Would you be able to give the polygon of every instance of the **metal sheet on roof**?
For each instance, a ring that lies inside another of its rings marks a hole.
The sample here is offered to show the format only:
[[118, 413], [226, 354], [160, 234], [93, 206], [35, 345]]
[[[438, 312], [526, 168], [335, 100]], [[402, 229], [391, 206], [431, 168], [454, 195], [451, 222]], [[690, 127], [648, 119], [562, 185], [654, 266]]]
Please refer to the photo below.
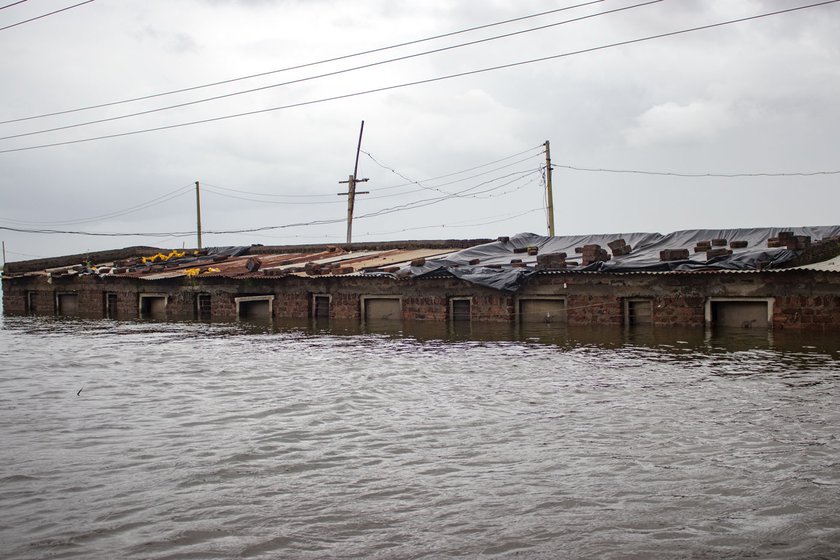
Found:
[[[139, 270], [122, 274], [121, 276], [130, 276], [152, 281], [169, 279], [186, 276], [188, 270], [198, 268], [205, 271], [199, 275], [203, 278], [211, 277], [250, 278], [262, 276], [264, 270], [275, 270], [284, 271], [302, 267], [308, 263], [327, 265], [339, 264], [344, 268], [350, 267], [354, 269], [353, 275], [361, 274], [361, 270], [405, 264], [419, 258], [445, 257], [457, 251], [453, 248], [428, 248], [426, 249], [407, 249], [367, 250], [346, 252], [331, 250], [326, 250], [318, 252], [246, 255], [230, 257], [220, 262], [205, 261], [198, 263], [194, 262], [152, 273]], [[246, 264], [250, 258], [258, 258], [261, 263], [260, 272], [254, 273], [248, 270]], [[308, 274], [299, 271], [290, 274], [303, 276]]]
[[795, 267], [788, 270], [807, 270], [823, 272], [840, 272], [840, 256], [828, 260], [803, 266]]

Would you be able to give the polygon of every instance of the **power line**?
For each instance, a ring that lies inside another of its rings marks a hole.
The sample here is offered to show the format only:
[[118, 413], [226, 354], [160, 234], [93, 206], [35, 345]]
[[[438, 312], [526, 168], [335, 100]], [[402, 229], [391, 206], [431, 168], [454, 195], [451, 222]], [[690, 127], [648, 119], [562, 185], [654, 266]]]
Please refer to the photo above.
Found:
[[763, 172], [753, 173], [686, 173], [655, 171], [620, 169], [587, 168], [565, 165], [553, 164], [553, 167], [585, 172], [594, 172], [624, 174], [634, 174], [679, 177], [694, 178], [731, 178], [754, 177], [804, 177], [826, 175], [835, 175], [840, 174], [840, 170], [826, 171], [802, 172], [772, 173]]
[[464, 224], [457, 222], [450, 224], [445, 224], [425, 226], [421, 226], [410, 228], [406, 228], [385, 232], [368, 232], [358, 234], [362, 237], [374, 235], [386, 235], [427, 229], [446, 228], [454, 229], [457, 228], [464, 228], [479, 227], [504, 222], [543, 210], [543, 208], [536, 208], [512, 215], [507, 216], [499, 219], [477, 223]]
[[67, 110], [19, 118], [0, 122], [0, 124], [5, 124], [60, 115], [123, 104], [206, 88], [289, 71], [310, 67], [376, 53], [444, 38], [479, 30], [548, 15], [603, 2], [603, 0], [592, 1], [515, 18], [468, 28], [434, 36], [409, 41], [392, 45], [297, 65], [240, 77], [154, 94]]
[[[472, 197], [494, 191], [522, 179], [522, 173], [534, 173], [530, 170], [511, 174], [519, 176], [505, 183], [464, 196], [459, 196], [502, 178], [498, 178], [472, 186], [453, 195], [417, 201], [394, 207], [382, 209], [356, 217], [360, 219], [375, 217], [428, 206], [457, 197], [461, 198]], [[0, 226], [0, 230], [23, 233], [77, 235], [105, 237], [182, 237], [195, 235], [195, 231], [161, 232], [127, 232], [123, 233], [109, 232], [93, 232], [69, 230], [35, 229]], [[298, 227], [343, 223], [346, 218], [326, 219], [271, 226], [232, 230], [204, 230], [202, 234], [215, 235], [246, 233], [255, 233], [265, 231]]]
[[[521, 179], [527, 174], [533, 173], [533, 170], [526, 170], [488, 180], [458, 192], [435, 198], [420, 200], [389, 208], [381, 209], [358, 217], [360, 218], [373, 217], [392, 213], [405, 210], [411, 210], [432, 205], [441, 202], [455, 198], [477, 198], [477, 195], [494, 191], [509, 185]], [[509, 177], [515, 177], [508, 182], [477, 192], [471, 192], [481, 187]], [[472, 194], [465, 195], [468, 191]]]
[[[306, 195], [263, 193], [225, 187], [209, 183], [202, 182], [202, 186], [210, 187], [209, 191], [218, 190], [264, 197], [277, 198], [334, 198], [333, 194], [312, 194]], [[422, 182], [426, 183], [463, 174], [509, 160], [544, 147], [540, 145], [535, 147], [501, 158], [462, 170], [423, 180]], [[492, 173], [524, 162], [539, 154], [534, 154], [526, 158], [515, 161], [509, 164], [492, 169], [485, 172], [445, 183], [438, 186], [445, 186], [468, 180]], [[377, 188], [378, 192], [415, 185], [419, 185], [420, 181], [411, 181], [411, 182]], [[272, 202], [229, 195], [219, 192], [213, 194], [258, 202]], [[324, 204], [322, 203], [297, 203], [277, 202], [284, 204]], [[366, 197], [366, 201], [375, 198], [385, 198], [386, 196]], [[373, 159], [372, 154], [361, 151]], [[399, 196], [410, 193], [400, 193], [392, 196]], [[387, 170], [394, 171], [391, 167], [383, 167]], [[342, 204], [340, 201], [334, 204]]]
[[389, 171], [401, 178], [409, 182], [408, 184], [415, 184], [426, 190], [435, 190], [439, 192], [444, 192], [432, 187], [426, 187], [420, 182], [410, 178], [403, 174], [399, 172], [395, 169], [380, 162], [371, 154], [366, 151], [362, 150], [360, 151], [369, 157], [374, 163], [380, 167]]
[[[85, 0], [85, 1], [51, 12], [22, 21], [4, 27], [0, 27], [0, 31], [6, 30], [27, 23], [34, 21], [69, 10], [73, 8], [78, 7], [92, 2], [95, 0]], [[10, 7], [16, 4], [11, 4], [3, 7]]]
[[[260, 203], [287, 205], [329, 205], [342, 204], [342, 201], [332, 202], [290, 202], [282, 201], [262, 200], [236, 196], [218, 192], [211, 188], [205, 190], [216, 195], [228, 198]], [[479, 183], [480, 186], [502, 179], [508, 178], [512, 176], [518, 177], [525, 173], [532, 173], [534, 170], [526, 170], [505, 175]], [[403, 196], [414, 193], [423, 192], [421, 189], [408, 192], [384, 195], [366, 197], [365, 200], [372, 200], [386, 198], [391, 198], [397, 196]], [[445, 195], [444, 199], [453, 198], [462, 198], [463, 196], [458, 193], [450, 193], [443, 191], [436, 191]], [[472, 187], [460, 193], [466, 192], [478, 187]], [[486, 173], [470, 177], [473, 178], [486, 174]], [[473, 197], [473, 195], [469, 195], [466, 197]]]
[[[267, 204], [284, 205], [331, 205], [344, 204], [342, 200], [300, 202], [296, 201], [274, 200], [262, 200], [234, 195], [221, 192], [210, 186], [206, 183], [202, 183], [202, 191], [226, 198]], [[316, 195], [318, 196], [327, 196], [329, 195]], [[332, 199], [335, 195], [330, 195]], [[274, 195], [278, 197], [283, 195]], [[308, 195], [311, 196], [317, 196], [315, 195]], [[271, 195], [263, 195], [267, 196]]]
[[193, 186], [184, 186], [171, 192], [131, 207], [91, 217], [60, 221], [26, 221], [9, 218], [0, 217], [0, 221], [24, 225], [50, 225], [54, 226], [65, 225], [75, 225], [108, 219], [122, 216], [155, 206], [179, 197], [193, 190]]
[[40, 255], [36, 255], [24, 253], [21, 253], [13, 251], [7, 249], [6, 251], [9, 255], [10, 254], [26, 257], [37, 258], [47, 258], [45, 257]]
[[[429, 183], [440, 179], [458, 175], [510, 159], [537, 149], [533, 148], [517, 154], [479, 166], [458, 172], [434, 178], [421, 181], [416, 181], [409, 178], [392, 168], [383, 164], [374, 158], [370, 153], [362, 151], [364, 153], [379, 166], [410, 182], [392, 187], [385, 187], [376, 190], [380, 191], [400, 187], [415, 185], [419, 186], [425, 190], [432, 190], [445, 194], [451, 194], [440, 189], [440, 187], [458, 183], [495, 172], [496, 171], [517, 165], [526, 161], [539, 154], [533, 154], [527, 157], [503, 166], [478, 174], [429, 187], [421, 183]], [[373, 198], [383, 198], [381, 197], [367, 197], [366, 200]]]
[[202, 182], [202, 186], [208, 186], [220, 190], [266, 197], [287, 198], [302, 198], [325, 197], [333, 198], [334, 194], [312, 194], [306, 195], [286, 194], [264, 193], [243, 190], [220, 186], [204, 182]]
[[[459, 171], [435, 177], [422, 180], [422, 182], [427, 183], [443, 179], [460, 175], [512, 159], [533, 151], [537, 149], [542, 149], [542, 144], [533, 148], [502, 158], [483, 164]], [[527, 161], [538, 154], [533, 155], [483, 173], [437, 185], [438, 187], [442, 186], [446, 186], [474, 178]], [[376, 189], [379, 191], [394, 189], [409, 186], [416, 184], [415, 182], [410, 182]]]
[[[121, 216], [149, 208], [193, 192], [193, 185], [187, 185], [175, 190], [145, 202], [126, 208], [86, 218], [82, 218], [60, 221], [31, 221], [0, 217], [0, 221], [20, 226], [54, 226], [82, 224]], [[254, 202], [263, 203], [292, 204], [308, 204], [317, 205], [326, 203], [310, 202], [306, 203], [284, 202], [277, 202], [234, 196], [214, 191], [218, 189], [248, 194], [277, 197], [284, 196], [327, 196], [331, 197], [334, 195], [271, 195], [233, 189], [202, 183], [204, 190], [220, 196]], [[499, 163], [532, 151], [537, 148], [530, 149], [463, 170], [438, 177], [430, 180], [449, 177], [478, 169]], [[527, 158], [494, 169], [455, 181], [446, 184], [452, 184], [483, 176], [523, 162], [531, 158]], [[400, 193], [393, 195], [383, 195], [371, 197], [368, 199], [386, 198], [394, 196], [400, 196], [422, 191], [412, 191], [408, 193]], [[31, 232], [43, 232], [40, 230], [27, 230]], [[341, 202], [331, 202], [328, 204], [341, 204]], [[410, 183], [399, 186], [411, 186]], [[379, 190], [385, 190], [393, 187], [387, 187]], [[506, 175], [500, 178], [505, 178], [510, 175]]]
[[203, 119], [181, 123], [81, 139], [0, 150], [0, 154], [82, 143], [128, 136], [213, 122], [334, 101], [409, 87], [521, 66], [619, 47], [723, 26], [836, 3], [840, 0], [827, 0], [822, 2], [700, 26], [669, 32], [558, 54], [452, 74], [421, 80], [376, 88], [291, 104]]
[[541, 30], [566, 24], [658, 3], [664, 0], [650, 0], [646, 2], [554, 23], [491, 37], [448, 46], [393, 58], [298, 79], [205, 98], [157, 108], [51, 128], [0, 137], [0, 140], [5, 140], [31, 136], [120, 120], [199, 104], [285, 86], [343, 74], [359, 70], [447, 51]]
[[4, 6], [0, 6], [0, 10], [8, 8], [25, 2], [29, 0], [18, 0], [18, 1]]
[[[360, 237], [367, 237], [379, 235], [386, 235], [411, 231], [428, 229], [449, 228], [453, 229], [458, 228], [463, 228], [478, 227], [508, 221], [526, 215], [543, 210], [542, 208], [537, 208], [511, 215], [502, 215], [502, 218], [478, 223], [465, 223], [466, 221], [427, 226], [420, 226], [416, 227], [384, 232], [366, 232], [357, 234]], [[286, 239], [290, 238], [303, 239], [322, 239], [326, 238], [345, 239], [345, 235], [327, 235], [323, 234], [313, 235], [293, 235], [275, 236], [263, 234], [259, 238], [276, 239]], [[483, 218], [474, 218], [478, 220], [498, 217], [497, 215]], [[246, 235], [244, 234], [236, 233], [230, 235]]]

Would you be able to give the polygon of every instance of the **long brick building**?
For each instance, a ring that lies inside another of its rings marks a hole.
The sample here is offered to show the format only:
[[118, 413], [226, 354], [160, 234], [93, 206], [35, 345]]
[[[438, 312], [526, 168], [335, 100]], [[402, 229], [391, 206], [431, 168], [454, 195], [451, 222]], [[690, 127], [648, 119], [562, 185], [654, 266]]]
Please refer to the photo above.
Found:
[[[556, 238], [527, 235], [495, 240], [418, 241], [342, 246], [244, 247], [207, 250], [168, 251], [144, 247], [7, 264], [3, 278], [4, 313], [119, 319], [150, 318], [168, 320], [246, 320], [280, 318], [327, 318], [365, 321], [539, 322], [569, 325], [691, 327], [715, 326], [840, 331], [840, 237], [834, 235], [812, 240], [809, 236], [777, 228], [762, 230], [760, 240], [754, 230], [705, 231], [673, 237], [642, 234]], [[832, 234], [838, 227], [820, 230]]]

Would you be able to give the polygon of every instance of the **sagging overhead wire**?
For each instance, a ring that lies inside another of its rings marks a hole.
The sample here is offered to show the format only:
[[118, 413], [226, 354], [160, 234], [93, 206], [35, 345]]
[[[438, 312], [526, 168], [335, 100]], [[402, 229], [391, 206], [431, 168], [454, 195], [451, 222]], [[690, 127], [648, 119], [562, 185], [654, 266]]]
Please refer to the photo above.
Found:
[[[455, 198], [476, 198], [480, 195], [495, 191], [515, 183], [534, 174], [535, 170], [524, 170], [477, 184], [467, 188], [455, 194], [416, 201], [389, 208], [385, 208], [358, 216], [354, 219], [365, 219], [425, 207]], [[0, 230], [24, 233], [76, 235], [107, 237], [183, 237], [195, 235], [196, 231], [158, 232], [92, 232], [73, 230], [35, 229], [0, 226]], [[217, 235], [243, 233], [252, 233], [297, 227], [343, 223], [347, 217], [342, 217], [279, 225], [230, 230], [203, 230], [202, 234]], [[509, 177], [514, 177], [504, 183], [480, 190], [476, 190], [484, 186]], [[513, 190], [518, 190], [527, 185], [522, 185]]]
[[284, 72], [311, 67], [413, 45], [485, 29], [553, 14], [595, 4], [601, 3], [605, 0], [594, 0], [588, 2], [527, 15], [428, 37], [330, 58], [244, 76], [143, 96], [60, 111], [1, 121], [0, 125], [55, 116], [118, 105], [202, 89]]
[[[503, 169], [523, 162], [545, 152], [542, 144], [518, 153], [473, 167], [422, 180], [426, 184], [443, 179], [453, 177], [467, 173], [524, 155], [531, 153], [531, 155], [527, 157], [500, 167], [491, 170], [484, 173], [437, 185], [437, 187], [444, 186], [471, 179], [493, 171]], [[376, 189], [380, 191], [401, 188], [417, 184], [417, 182], [414, 181], [380, 188]], [[391, 167], [384, 166], [385, 170], [394, 171]], [[536, 150], [541, 150], [537, 153], [532, 153]], [[381, 167], [383, 166], [377, 162]]]
[[826, 0], [826, 1], [740, 18], [623, 41], [542, 57], [477, 69], [420, 80], [343, 94], [279, 106], [174, 124], [73, 140], [0, 150], [0, 154], [9, 153], [90, 142], [196, 125], [306, 106], [420, 85], [500, 70], [604, 50], [719, 27], [836, 3], [840, 0]]
[[16, 5], [24, 3], [25, 2], [29, 0], [19, 0], [15, 2], [14, 2], [11, 4], [0, 6], [0, 10], [15, 6]]
[[[445, 194], [452, 194], [447, 191], [441, 190], [440, 187], [447, 186], [489, 174], [527, 161], [540, 154], [531, 154], [530, 156], [484, 172], [433, 186], [425, 186], [427, 184], [440, 179], [455, 176], [510, 159], [532, 151], [537, 148], [533, 148], [512, 156], [483, 165], [438, 177], [421, 181], [412, 180], [392, 167], [386, 165], [380, 162], [368, 152], [362, 151], [364, 153], [379, 166], [410, 182], [394, 186], [377, 189], [379, 191], [415, 185], [421, 187], [422, 190], [429, 190]], [[369, 197], [366, 199], [375, 198], [383, 198], [383, 195], [378, 197]], [[411, 192], [421, 192], [419, 191], [408, 191]]]
[[[95, 0], [85, 0], [85, 1], [51, 12], [22, 21], [9, 25], [2, 27], [0, 27], [0, 31], [2, 31], [50, 16], [87, 4], [92, 2]], [[10, 7], [17, 4], [22, 3], [17, 1], [15, 4], [11, 4], [3, 7], [3, 8]]]
[[[440, 191], [445, 196], [410, 202], [400, 207], [410, 209], [411, 205], [423, 203], [429, 201], [440, 201], [458, 198], [483, 198], [471, 192], [482, 186], [490, 184], [503, 179], [508, 179], [514, 177], [513, 181], [520, 179], [524, 176], [535, 172], [534, 168], [510, 173], [499, 177], [483, 181], [483, 182], [476, 185], [455, 193]], [[213, 189], [209, 189], [204, 186], [203, 190], [219, 196], [253, 202], [280, 205], [344, 205], [345, 201], [319, 202], [294, 202], [265, 200], [261, 200], [237, 196], [219, 192]], [[407, 192], [376, 196], [376, 195], [365, 197], [365, 201], [402, 196], [422, 192], [422, 190], [416, 190]], [[505, 186], [511, 183], [509, 182], [500, 186]], [[490, 190], [496, 190], [498, 186]]]
[[[334, 200], [326, 201], [300, 201], [278, 200], [263, 200], [241, 196], [224, 192], [206, 183], [202, 183], [201, 187], [203, 193], [209, 193], [226, 198], [259, 203], [264, 204], [270, 204], [287, 206], [288, 205], [303, 205], [307, 206], [324, 205], [346, 205], [346, 201], [336, 200], [334, 195], [304, 195], [307, 196], [329, 196]], [[273, 196], [271, 195], [260, 195], [263, 196]], [[283, 196], [281, 195], [273, 195], [276, 196]]]
[[[428, 206], [456, 198], [478, 198], [477, 195], [484, 194], [495, 191], [522, 179], [535, 172], [533, 169], [511, 173], [505, 176], [494, 178], [454, 193], [448, 194], [443, 196], [419, 200], [396, 206], [389, 208], [385, 208], [355, 217], [358, 219], [372, 217], [389, 214], [399, 211], [410, 210]], [[506, 182], [483, 190], [477, 191], [475, 190], [493, 183], [502, 179], [508, 179], [514, 177]]]
[[201, 182], [202, 188], [209, 187], [223, 191], [266, 197], [277, 198], [323, 198], [325, 197], [334, 198], [335, 194], [288, 194], [262, 193], [253, 191], [249, 191], [216, 185], [205, 182]]
[[[530, 153], [528, 157], [483, 172], [446, 183], [438, 186], [446, 186], [469, 180], [520, 164], [544, 153], [543, 144], [517, 153], [472, 167], [423, 180], [422, 183], [429, 183], [443, 179], [457, 176], [500, 163]], [[258, 202], [272, 202], [230, 195], [217, 191], [225, 191], [240, 194], [280, 199], [329, 198], [334, 198], [335, 194], [310, 194], [306, 195], [294, 194], [263, 193], [220, 186], [202, 181], [202, 188], [216, 191], [214, 194]], [[421, 181], [412, 181], [404, 183], [382, 187], [372, 187], [377, 192], [385, 191], [419, 185]], [[369, 153], [361, 150], [379, 165], [385, 169], [393, 172], [399, 176], [406, 178], [391, 167], [385, 166], [374, 159]], [[400, 193], [388, 196], [399, 196], [421, 191], [410, 191], [406, 193]], [[387, 196], [373, 196], [365, 199], [384, 198]], [[299, 204], [289, 202], [277, 202], [283, 204]], [[426, 187], [427, 190], [438, 190], [432, 187]], [[338, 204], [345, 204], [341, 200]], [[305, 202], [300, 204], [311, 204]], [[443, 191], [437, 191], [445, 194]]]
[[[159, 205], [194, 191], [193, 185], [186, 185], [173, 191], [130, 207], [84, 218], [56, 221], [34, 221], [0, 217], [0, 221], [19, 226], [56, 226], [84, 224], [122, 216]], [[334, 194], [324, 195], [290, 195], [259, 193], [223, 187], [202, 182], [202, 187], [205, 192], [212, 192], [217, 195], [262, 203], [270, 201], [228, 195], [223, 192], [213, 192], [216, 190], [270, 197], [327, 197], [334, 198]], [[541, 145], [478, 165], [432, 178], [426, 181], [432, 181], [460, 175], [510, 160], [538, 149]], [[494, 168], [485, 172], [447, 183], [452, 184], [486, 175], [526, 161], [531, 157], [502, 166]], [[399, 193], [392, 195], [384, 195], [371, 197], [371, 199], [401, 196], [421, 191], [411, 191], [407, 193]], [[10, 230], [33, 233], [49, 233], [43, 230], [12, 229]], [[413, 182], [389, 187], [376, 190], [388, 190], [398, 187], [412, 186]], [[329, 203], [332, 204], [344, 204], [343, 200]], [[280, 204], [295, 204], [287, 201]], [[320, 204], [311, 202], [302, 204]]]
[[434, 49], [334, 71], [288, 81], [210, 97], [157, 108], [56, 127], [0, 137], [0, 140], [5, 140], [31, 136], [120, 120], [219, 100], [271, 89], [344, 74], [351, 72], [447, 51], [510, 37], [602, 16], [633, 9], [661, 2], [664, 0], [649, 0], [642, 3], [615, 9], [518, 31]]
[[569, 165], [564, 165], [552, 164], [552, 167], [566, 169], [574, 171], [607, 173], [622, 174], [634, 174], [675, 177], [692, 178], [734, 178], [757, 177], [805, 177], [825, 175], [835, 175], [840, 174], [840, 170], [804, 172], [788, 172], [772, 173], [768, 172], [746, 173], [687, 173], [656, 171], [621, 169], [591, 168], [577, 167]]
[[[534, 208], [523, 212], [511, 215], [507, 215], [502, 218], [476, 223], [467, 223], [457, 222], [450, 224], [443, 224], [405, 228], [384, 232], [363, 232], [354, 233], [355, 236], [364, 237], [376, 235], [387, 235], [412, 231], [431, 229], [454, 229], [478, 227], [500, 223], [537, 212], [541, 212], [544, 208]], [[487, 219], [485, 218], [475, 218], [478, 219]]]
[[[494, 216], [475, 218], [469, 221], [455, 222], [447, 224], [441, 224], [404, 228], [397, 230], [374, 232], [354, 232], [354, 237], [368, 237], [394, 234], [412, 231], [434, 229], [456, 229], [477, 227], [506, 222], [527, 215], [537, 212], [541, 212], [543, 208], [534, 208], [520, 213], [501, 215], [505, 217]], [[346, 239], [346, 235], [327, 235], [323, 234], [313, 235], [293, 235], [275, 236], [263, 234], [259, 237], [270, 239], [287, 239], [291, 238], [300, 239]], [[476, 220], [490, 220], [473, 223]], [[243, 234], [232, 234], [235, 235], [245, 235]]]
[[12, 223], [22, 225], [48, 225], [55, 226], [84, 224], [122, 216], [150, 208], [170, 201], [193, 191], [193, 186], [184, 186], [171, 192], [142, 203], [123, 209], [85, 218], [57, 221], [27, 221], [10, 218], [0, 217], [0, 222]]

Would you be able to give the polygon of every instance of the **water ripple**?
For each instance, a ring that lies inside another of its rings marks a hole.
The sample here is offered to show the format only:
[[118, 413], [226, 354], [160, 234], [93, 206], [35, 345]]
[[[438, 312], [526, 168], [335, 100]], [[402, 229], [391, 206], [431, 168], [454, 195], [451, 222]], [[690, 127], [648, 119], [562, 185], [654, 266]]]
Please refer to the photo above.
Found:
[[526, 558], [833, 558], [840, 555], [840, 442], [834, 432], [840, 420], [838, 346], [832, 339], [774, 335], [623, 331], [478, 328], [469, 337], [429, 326], [388, 333], [336, 327], [128, 322], [6, 318], [0, 321], [0, 434], [5, 448], [0, 460], [0, 544], [11, 558], [424, 558], [435, 557]]

